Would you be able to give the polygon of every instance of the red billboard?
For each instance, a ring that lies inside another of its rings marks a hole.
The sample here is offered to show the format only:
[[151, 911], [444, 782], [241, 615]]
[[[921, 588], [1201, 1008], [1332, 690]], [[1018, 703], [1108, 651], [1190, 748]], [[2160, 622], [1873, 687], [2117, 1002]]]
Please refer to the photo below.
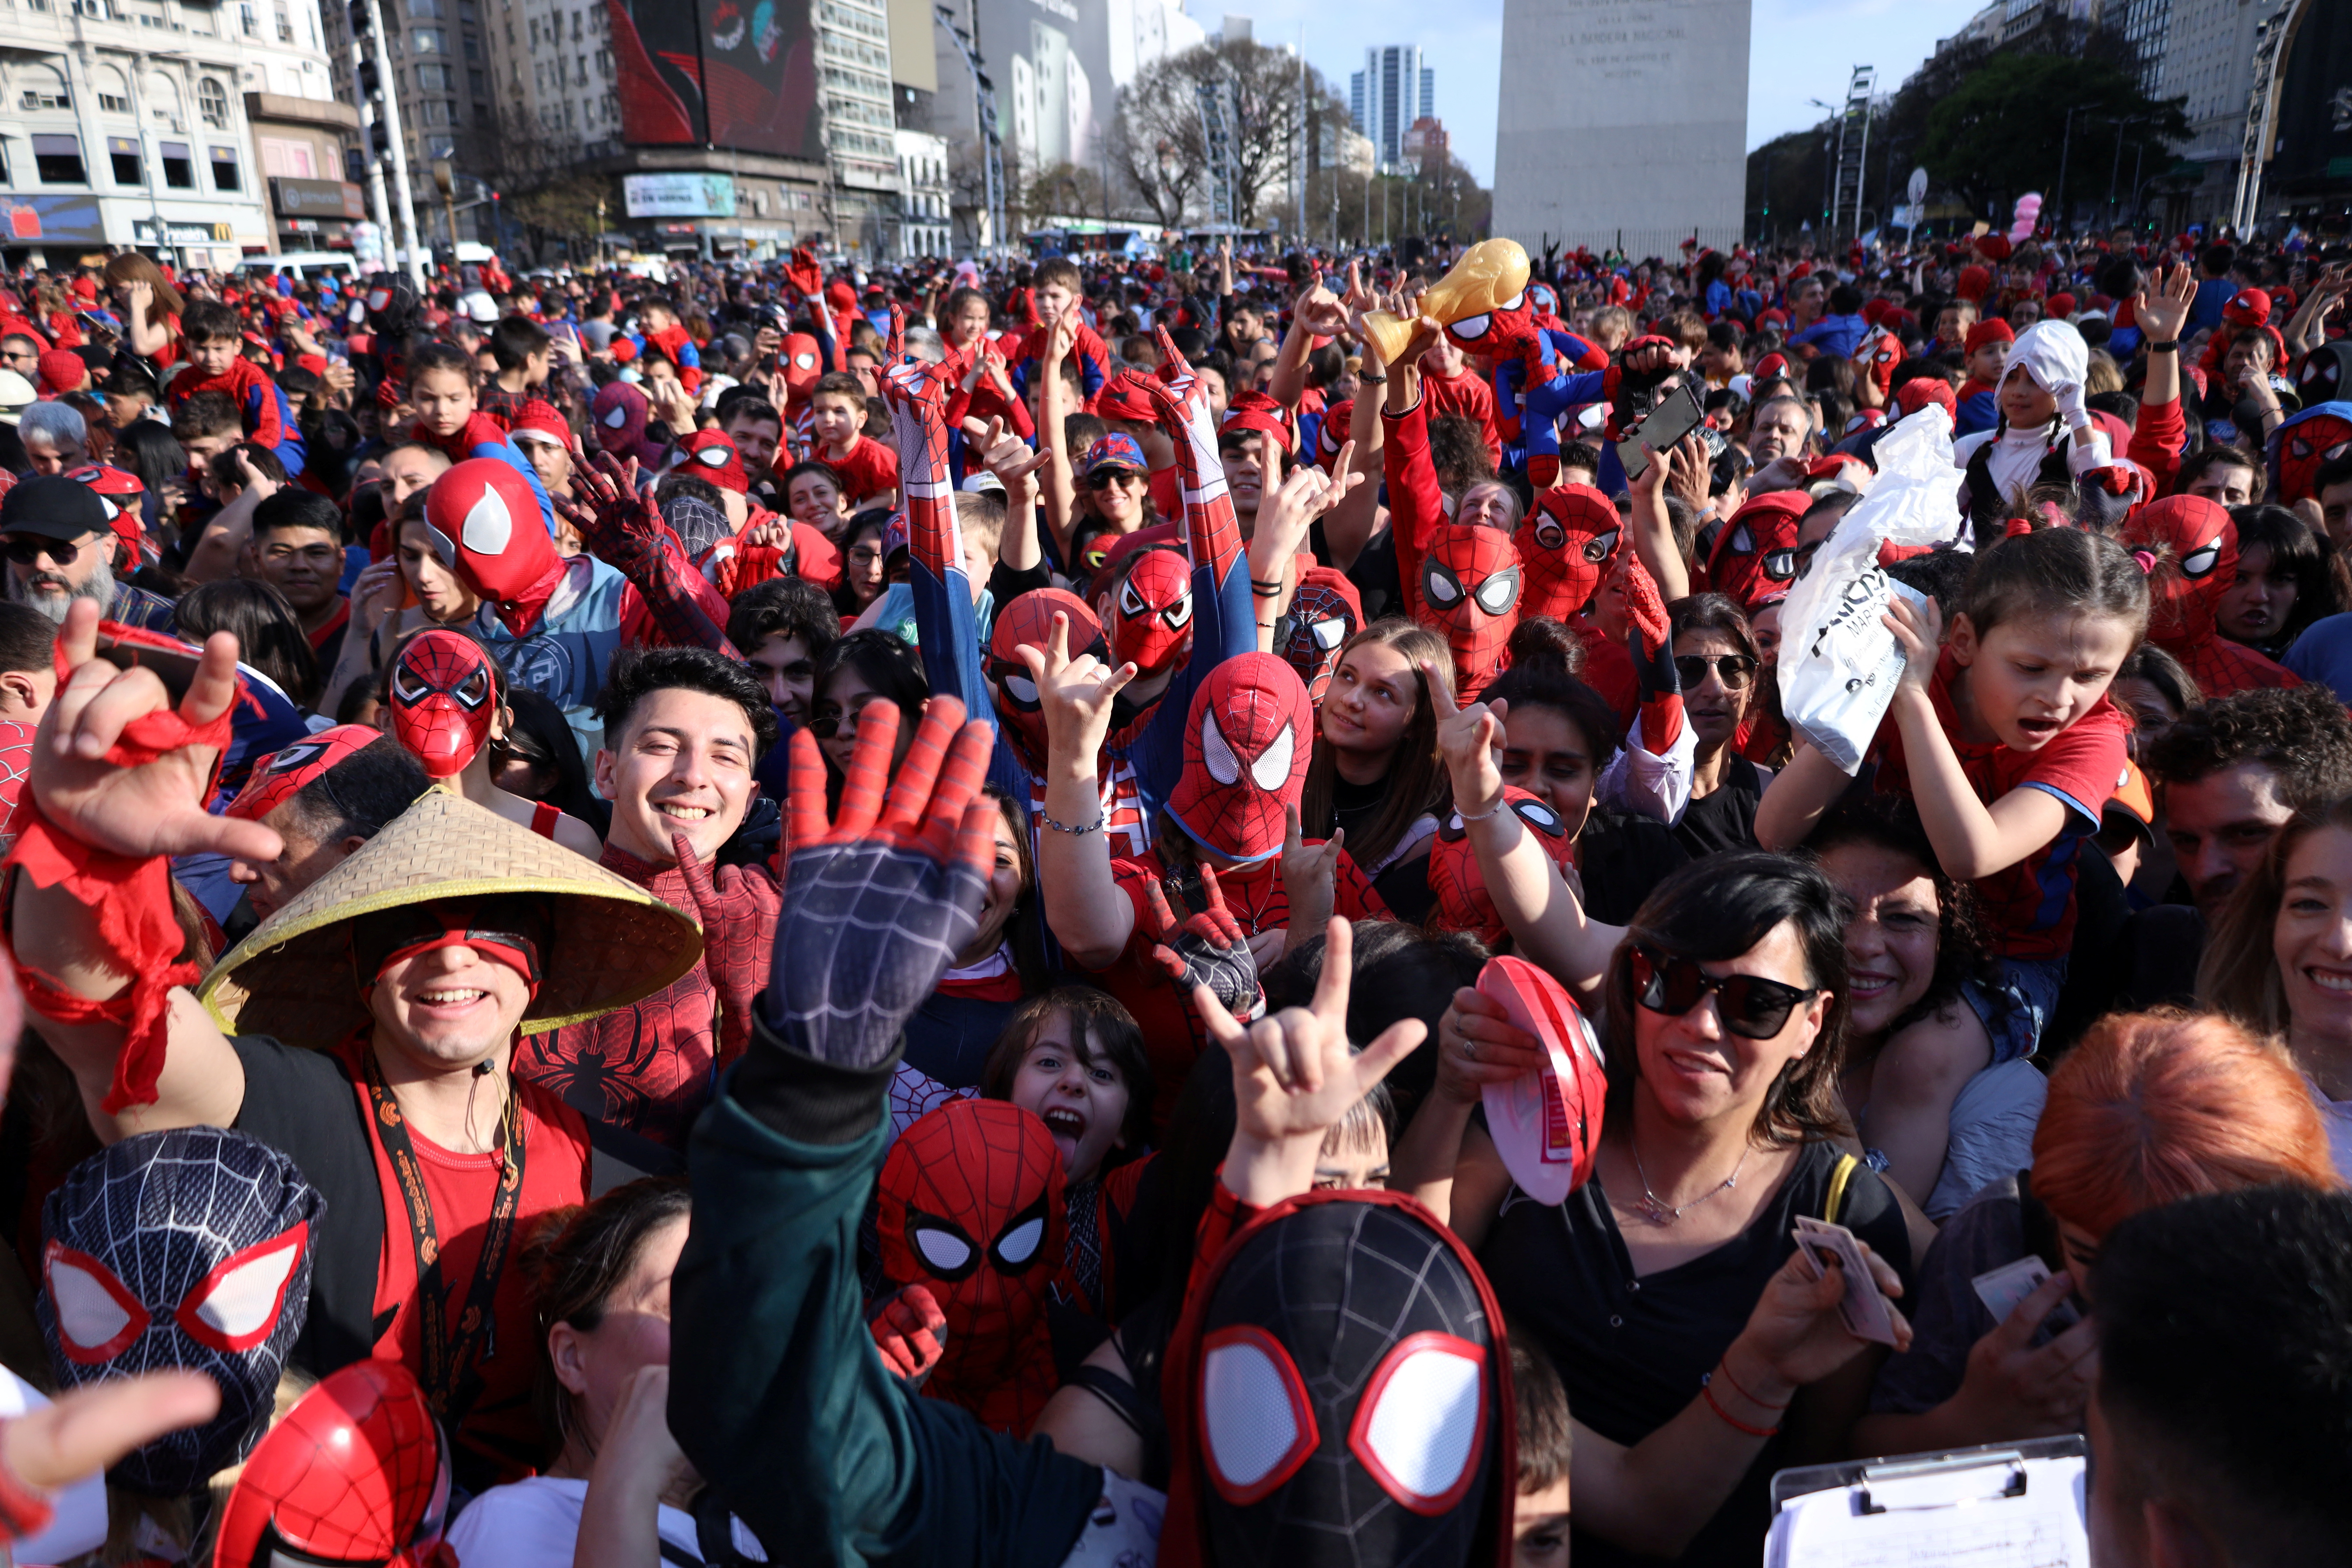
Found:
[[809, 0], [606, 0], [617, 64], [625, 141], [635, 144], [709, 146], [813, 159], [823, 157], [817, 94], [816, 46]]

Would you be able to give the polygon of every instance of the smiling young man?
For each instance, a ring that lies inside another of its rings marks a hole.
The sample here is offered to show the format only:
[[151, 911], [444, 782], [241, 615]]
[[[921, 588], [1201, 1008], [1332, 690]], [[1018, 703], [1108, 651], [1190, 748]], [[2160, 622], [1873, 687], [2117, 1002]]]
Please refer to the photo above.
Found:
[[[59, 642], [71, 675], [45, 721], [27, 783], [46, 821], [19, 837], [11, 930], [43, 1036], [74, 1073], [94, 1129], [104, 1139], [200, 1124], [241, 1130], [289, 1155], [326, 1199], [328, 1217], [304, 1239], [312, 1255], [308, 1320], [292, 1361], [319, 1376], [369, 1356], [400, 1361], [415, 1373], [451, 1436], [457, 1481], [472, 1489], [524, 1474], [544, 1456], [531, 1399], [537, 1337], [520, 1248], [538, 1219], [586, 1199], [590, 1151], [578, 1114], [509, 1072], [517, 1031], [622, 1006], [683, 973], [699, 949], [685, 918], [633, 886], [446, 792], [434, 791], [283, 908], [191, 994], [173, 951], [131, 950], [160, 911], [165, 947], [177, 948], [163, 857], [207, 852], [272, 861], [286, 846], [264, 823], [205, 813], [203, 796], [218, 758], [208, 741], [237, 698], [233, 637], [213, 637], [178, 711], [194, 737], [136, 768], [104, 760], [126, 724], [167, 713], [171, 699], [152, 669], [120, 670], [96, 658], [96, 613], [75, 605]], [[60, 887], [59, 869], [93, 848], [123, 868], [91, 892]], [[482, 879], [541, 890], [477, 897]]]
[[[604, 1016], [526, 1039], [517, 1059], [517, 1074], [551, 1089], [591, 1121], [590, 1135], [600, 1150], [639, 1170], [664, 1173], [677, 1169], [687, 1133], [710, 1093], [718, 1071], [743, 1049], [750, 1033], [749, 999], [764, 986], [780, 892], [767, 864], [718, 866], [717, 857], [740, 826], [757, 792], [752, 771], [778, 733], [766, 689], [747, 666], [702, 648], [625, 651], [615, 661], [600, 702], [605, 743], [595, 757], [594, 785], [614, 809], [601, 865], [679, 910], [699, 914], [708, 937], [705, 957], [663, 990]], [[682, 866], [681, 844], [695, 864]]]
[[254, 508], [250, 535], [262, 578], [278, 590], [295, 612], [322, 670], [335, 668], [350, 617], [349, 599], [338, 590], [345, 563], [341, 510], [329, 497], [289, 485], [278, 489]]

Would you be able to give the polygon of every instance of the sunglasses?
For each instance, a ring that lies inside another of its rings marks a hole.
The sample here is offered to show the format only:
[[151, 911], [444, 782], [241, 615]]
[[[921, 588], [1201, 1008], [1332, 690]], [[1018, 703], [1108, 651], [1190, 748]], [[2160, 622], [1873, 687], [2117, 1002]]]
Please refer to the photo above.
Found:
[[1726, 690], [1740, 690], [1748, 685], [1758, 665], [1757, 659], [1743, 654], [1675, 656], [1674, 663], [1683, 687], [1686, 691], [1705, 682], [1710, 671], [1715, 672]]
[[1087, 489], [1097, 490], [1109, 489], [1124, 480], [1131, 479], [1141, 480], [1145, 476], [1133, 470], [1121, 468], [1097, 470], [1086, 476], [1085, 484]]
[[1644, 946], [1635, 946], [1632, 955], [1632, 973], [1637, 1003], [1646, 1010], [1676, 1017], [1691, 1012], [1708, 993], [1716, 994], [1724, 1025], [1735, 1036], [1756, 1040], [1770, 1039], [1781, 1031], [1793, 1007], [1822, 993], [1820, 988], [1801, 988], [1747, 974], [1708, 976], [1695, 960], [1658, 953]]
[[0, 553], [12, 563], [24, 565], [36, 565], [44, 556], [60, 565], [71, 563], [93, 542], [89, 536], [70, 544], [45, 536], [11, 536], [0, 542]]

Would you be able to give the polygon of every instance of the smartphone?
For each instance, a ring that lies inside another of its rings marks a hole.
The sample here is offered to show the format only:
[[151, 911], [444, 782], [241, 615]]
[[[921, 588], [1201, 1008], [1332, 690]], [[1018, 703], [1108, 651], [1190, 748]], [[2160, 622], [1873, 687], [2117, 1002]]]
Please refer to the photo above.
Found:
[[96, 645], [97, 657], [123, 669], [142, 667], [152, 669], [162, 681], [175, 706], [184, 700], [192, 685], [201, 658], [201, 649], [175, 641], [148, 641], [100, 632]]
[[1663, 452], [1668, 450], [1704, 423], [1704, 412], [1691, 384], [1686, 381], [1668, 393], [1615, 444], [1621, 463], [1629, 481], [1645, 473], [1649, 460], [1644, 446]]

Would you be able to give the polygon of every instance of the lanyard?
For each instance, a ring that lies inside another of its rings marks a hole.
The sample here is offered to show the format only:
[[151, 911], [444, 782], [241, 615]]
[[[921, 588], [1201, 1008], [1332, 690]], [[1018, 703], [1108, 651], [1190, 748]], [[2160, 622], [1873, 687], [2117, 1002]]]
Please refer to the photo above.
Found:
[[461, 1424], [479, 1389], [474, 1367], [486, 1340], [493, 1339], [495, 1293], [518, 1217], [524, 1172], [525, 1142], [513, 1091], [509, 1089], [501, 1107], [499, 1181], [476, 1269], [454, 1332], [448, 1322], [450, 1291], [442, 1281], [440, 1244], [431, 1204], [405, 1119], [390, 1092], [372, 1049], [362, 1046], [364, 1079], [376, 1129], [407, 1211], [416, 1268], [423, 1363], [420, 1379], [429, 1407], [446, 1426]]

